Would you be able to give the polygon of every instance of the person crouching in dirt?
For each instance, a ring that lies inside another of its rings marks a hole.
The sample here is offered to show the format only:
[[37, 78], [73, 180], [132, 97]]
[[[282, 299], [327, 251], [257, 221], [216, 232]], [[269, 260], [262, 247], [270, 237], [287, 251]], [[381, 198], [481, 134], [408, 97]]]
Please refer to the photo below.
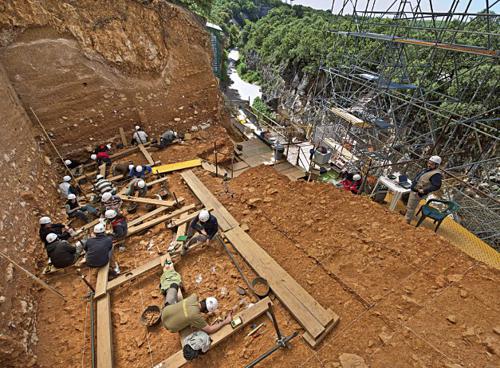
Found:
[[117, 213], [114, 209], [110, 209], [105, 211], [105, 217], [111, 225], [113, 231], [112, 236], [114, 241], [116, 242], [124, 240], [126, 238], [128, 231], [128, 227], [127, 220], [124, 215]]
[[362, 183], [362, 178], [360, 174], [347, 174], [345, 178], [340, 182], [341, 187], [346, 191], [350, 191], [354, 194], [358, 194]]
[[166, 260], [163, 268], [163, 272], [160, 278], [160, 289], [161, 293], [165, 296], [164, 306], [172, 305], [178, 303], [178, 291], [181, 286], [182, 280], [181, 275], [175, 271], [173, 264], [170, 260]]
[[165, 148], [170, 145], [176, 141], [176, 139], [180, 138], [180, 135], [172, 130], [167, 130], [160, 136], [160, 140], [159, 143], [156, 143], [151, 146], [158, 149], [162, 149]]
[[200, 329], [208, 334], [212, 334], [216, 332], [226, 325], [230, 323], [232, 318], [231, 312], [223, 321], [209, 325], [201, 314], [212, 313], [217, 309], [218, 305], [217, 299], [213, 297], [209, 297], [200, 301], [198, 299], [197, 295], [193, 294], [177, 303], [164, 307], [162, 311], [161, 318], [162, 324], [164, 328], [171, 332], [176, 333], [190, 326], [196, 329]]
[[187, 336], [184, 340], [183, 349], [183, 355], [186, 360], [190, 361], [196, 359], [201, 354], [205, 354], [209, 350], [212, 340], [210, 336], [205, 332], [203, 331], [195, 331]]
[[42, 216], [39, 220], [40, 227], [39, 232], [40, 239], [44, 242], [45, 246], [48, 244], [46, 238], [49, 233], [55, 233], [59, 239], [64, 240], [68, 240], [71, 236], [71, 230], [67, 228], [64, 224], [58, 223], [52, 223], [51, 217], [46, 216]]
[[53, 233], [49, 233], [46, 237], [47, 246], [46, 247], [47, 254], [51, 261], [52, 265], [58, 268], [64, 268], [73, 265], [77, 261], [81, 254], [83, 249], [82, 243], [78, 241], [75, 246], [70, 245], [67, 241], [59, 238], [57, 234]]
[[90, 222], [89, 214], [95, 218], [99, 216], [98, 212], [95, 208], [88, 204], [83, 206], [79, 205], [77, 198], [75, 194], [70, 193], [67, 198], [68, 199], [65, 205], [66, 213], [69, 218], [78, 218], [86, 223]]
[[125, 194], [129, 196], [134, 196], [137, 191], [139, 193], [139, 197], [145, 197], [147, 193], [147, 186], [144, 180], [138, 178], [134, 178], [129, 184], [129, 185]]
[[[206, 242], [207, 245], [210, 240], [214, 238], [218, 231], [218, 223], [217, 218], [206, 210], [201, 210], [198, 216], [193, 219], [190, 224], [187, 233], [188, 240], [186, 242], [183, 246], [181, 252], [183, 256], [190, 246], [195, 244], [199, 242]], [[199, 235], [194, 235], [196, 231]]]
[[145, 178], [148, 173], [149, 175], [152, 171], [152, 169], [150, 166], [146, 165], [142, 166], [143, 165], [138, 165], [136, 166], [131, 168], [128, 175], [132, 178]]

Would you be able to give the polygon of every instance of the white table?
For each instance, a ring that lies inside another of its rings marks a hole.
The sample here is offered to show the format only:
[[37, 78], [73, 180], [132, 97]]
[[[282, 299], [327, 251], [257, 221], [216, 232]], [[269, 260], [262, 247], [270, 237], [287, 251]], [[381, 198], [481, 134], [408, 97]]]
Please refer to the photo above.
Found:
[[403, 194], [411, 191], [411, 189], [404, 188], [398, 183], [397, 179], [392, 180], [385, 176], [378, 177], [378, 179], [376, 184], [371, 193], [370, 198], [373, 197], [379, 185], [381, 184], [387, 187], [389, 191], [393, 192], [393, 196], [389, 208], [392, 211], [394, 211], [398, 202], [401, 198]]

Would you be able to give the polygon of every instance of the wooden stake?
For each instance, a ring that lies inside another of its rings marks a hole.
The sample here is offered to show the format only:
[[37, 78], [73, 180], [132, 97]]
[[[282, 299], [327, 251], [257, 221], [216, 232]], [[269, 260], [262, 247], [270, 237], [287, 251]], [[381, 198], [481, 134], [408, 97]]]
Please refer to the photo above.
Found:
[[54, 288], [49, 285], [39, 278], [18, 264], [9, 257], [4, 253], [0, 250], [0, 255], [6, 259], [8, 261], [24, 272], [31, 278], [45, 288], [65, 301], [67, 301], [66, 300], [63, 294], [62, 294]]

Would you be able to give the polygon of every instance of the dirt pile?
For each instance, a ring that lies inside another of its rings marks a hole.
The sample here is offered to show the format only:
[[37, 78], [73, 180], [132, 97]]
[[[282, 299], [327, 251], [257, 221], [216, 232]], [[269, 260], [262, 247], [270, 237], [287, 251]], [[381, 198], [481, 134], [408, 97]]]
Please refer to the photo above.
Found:
[[170, 126], [184, 132], [195, 126], [220, 123], [224, 118], [218, 84], [211, 70], [211, 52], [209, 40], [202, 20], [180, 7], [161, 1], [154, 1], [146, 6], [135, 0], [121, 0], [109, 2], [90, 1], [64, 1], [52, 0], [41, 2], [29, 0], [19, 1], [9, 0], [0, 4], [0, 60], [26, 108], [32, 107], [65, 153], [77, 150], [118, 134], [118, 127], [122, 125], [129, 134], [138, 120], [148, 132], [157, 134]]
[[[0, 216], [1, 250], [17, 263], [31, 271], [36, 272], [36, 259], [42, 255], [44, 251], [37, 238], [39, 216], [50, 212], [55, 221], [59, 216], [55, 191], [56, 186], [54, 164], [46, 157], [41, 145], [36, 141], [33, 127], [8, 80], [4, 70], [0, 67], [0, 110], [2, 114], [2, 134], [0, 134], [0, 168], [3, 174], [0, 179], [2, 190], [0, 194]], [[12, 264], [0, 256], [0, 267], [3, 271], [0, 280], [0, 367], [26, 367], [33, 366], [37, 359], [32, 349], [38, 340], [36, 321], [37, 300], [39, 288], [34, 286], [29, 278]]]

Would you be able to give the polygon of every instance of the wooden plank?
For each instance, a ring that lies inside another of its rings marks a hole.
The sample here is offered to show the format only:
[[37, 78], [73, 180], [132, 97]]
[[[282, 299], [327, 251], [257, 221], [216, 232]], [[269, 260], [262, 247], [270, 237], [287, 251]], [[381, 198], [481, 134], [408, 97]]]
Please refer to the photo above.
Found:
[[287, 162], [281, 162], [283, 163], [278, 163], [280, 164], [273, 165], [273, 167], [278, 173], [282, 173], [281, 172], [289, 169], [293, 167], [293, 166], [291, 163]]
[[217, 217], [219, 226], [223, 231], [227, 231], [239, 225], [238, 222], [224, 207], [206, 187], [193, 172], [191, 170], [181, 173], [181, 175], [186, 183], [190, 188], [198, 199], [203, 203], [206, 208], [212, 208], [216, 217]]
[[156, 184], [161, 183], [168, 180], [168, 177], [166, 176], [161, 178], [160, 178], [147, 183], [146, 184], [147, 187], [150, 187]]
[[192, 160], [184, 161], [171, 164], [162, 165], [154, 167], [153, 170], [153, 174], [162, 174], [179, 170], [183, 170], [189, 168], [197, 167], [202, 165], [202, 160], [200, 159], [194, 159]]
[[329, 309], [328, 308], [328, 312], [332, 315], [332, 322], [327, 326], [326, 327], [324, 331], [319, 337], [315, 339], [307, 332], [306, 332], [302, 335], [304, 339], [312, 348], [316, 348], [325, 338], [333, 329], [338, 323], [340, 318], [338, 315]]
[[130, 236], [156, 225], [169, 220], [180, 215], [181, 214], [190, 210], [194, 208], [194, 205], [190, 205], [182, 208], [173, 212], [169, 214], [164, 215], [136, 226], [128, 228], [127, 236]]
[[139, 149], [147, 161], [150, 166], [154, 166], [155, 165], [155, 161], [153, 159], [151, 155], [145, 148], [143, 144], [140, 144], [138, 145]]
[[115, 175], [117, 176], [113, 176], [105, 179], [111, 182], [123, 179], [124, 177], [124, 175]]
[[76, 230], [76, 234], [74, 235], [77, 235], [87, 230], [92, 228], [100, 222], [100, 218], [96, 219], [91, 222], [86, 224], [80, 228], [81, 229]]
[[104, 163], [100, 166], [99, 167], [99, 174], [103, 176], [104, 177], [106, 177], [106, 163]]
[[151, 270], [158, 266], [163, 264], [167, 258], [168, 253], [167, 255], [162, 255], [154, 258], [142, 265], [130, 271], [125, 272], [114, 279], [108, 282], [107, 287], [107, 292], [111, 291], [126, 282], [130, 281]]
[[109, 266], [110, 268], [109, 262], [104, 266], [99, 268], [97, 275], [97, 279], [95, 289], [95, 293], [94, 297], [95, 299], [99, 297], [104, 295], [106, 293], [108, 280]]
[[143, 222], [149, 218], [154, 216], [168, 209], [168, 207], [162, 206], [161, 206], [152, 211], [149, 212], [133, 220], [128, 222], [128, 225], [129, 227], [134, 226]]
[[121, 140], [124, 147], [126, 147], [128, 144], [125, 134], [124, 129], [121, 127], [119, 127], [119, 131]]
[[[240, 317], [242, 320], [242, 324], [233, 329], [229, 324], [225, 326], [215, 333], [210, 335], [212, 341], [210, 349], [212, 349], [231, 336], [245, 327], [250, 323], [268, 311], [268, 304], [272, 303], [270, 299], [267, 297], [258, 302], [253, 306], [237, 314], [234, 318]], [[182, 350], [155, 366], [155, 368], [177, 368], [182, 366], [187, 363], [183, 356]]]
[[214, 174], [217, 173], [218, 176], [223, 177], [227, 174], [228, 174], [225, 168], [221, 167], [222, 166], [217, 166], [217, 170], [216, 171], [216, 166], [206, 161], [203, 161], [202, 164], [202, 168], [205, 170], [210, 172]]
[[96, 360], [98, 368], [113, 368], [113, 355], [112, 332], [112, 324], [110, 302], [110, 296], [106, 293], [104, 297], [97, 300], [96, 307], [97, 320], [96, 337]]
[[[176, 205], [176, 201], [174, 200], [162, 200], [144, 197], [137, 197], [124, 195], [120, 194], [120, 199], [121, 197], [123, 201], [134, 202], [144, 204], [152, 204], [160, 206], [172, 207]], [[180, 197], [177, 199], [179, 203], [183, 203], [184, 199], [183, 197]]]
[[326, 326], [332, 321], [332, 316], [285, 271], [279, 264], [239, 227], [237, 227], [226, 233], [226, 236], [241, 255], [255, 271], [260, 276], [266, 279], [274, 293], [313, 338], [317, 338], [324, 330], [324, 326]]
[[[117, 153], [110, 155], [111, 160], [115, 160], [119, 158], [125, 157], [131, 154], [135, 153], [141, 149], [137, 146], [135, 146], [126, 149]], [[150, 146], [151, 142], [147, 142], [142, 145], [144, 147]]]
[[234, 171], [243, 170], [241, 169], [249, 168], [249, 166], [246, 162], [242, 161], [238, 161], [240, 162], [235, 162], [232, 166]]
[[266, 153], [258, 155], [245, 158], [244, 159], [244, 160], [248, 165], [252, 167], [256, 167], [264, 163], [265, 162], [270, 162], [273, 156], [272, 152], [268, 152], [270, 153]]

